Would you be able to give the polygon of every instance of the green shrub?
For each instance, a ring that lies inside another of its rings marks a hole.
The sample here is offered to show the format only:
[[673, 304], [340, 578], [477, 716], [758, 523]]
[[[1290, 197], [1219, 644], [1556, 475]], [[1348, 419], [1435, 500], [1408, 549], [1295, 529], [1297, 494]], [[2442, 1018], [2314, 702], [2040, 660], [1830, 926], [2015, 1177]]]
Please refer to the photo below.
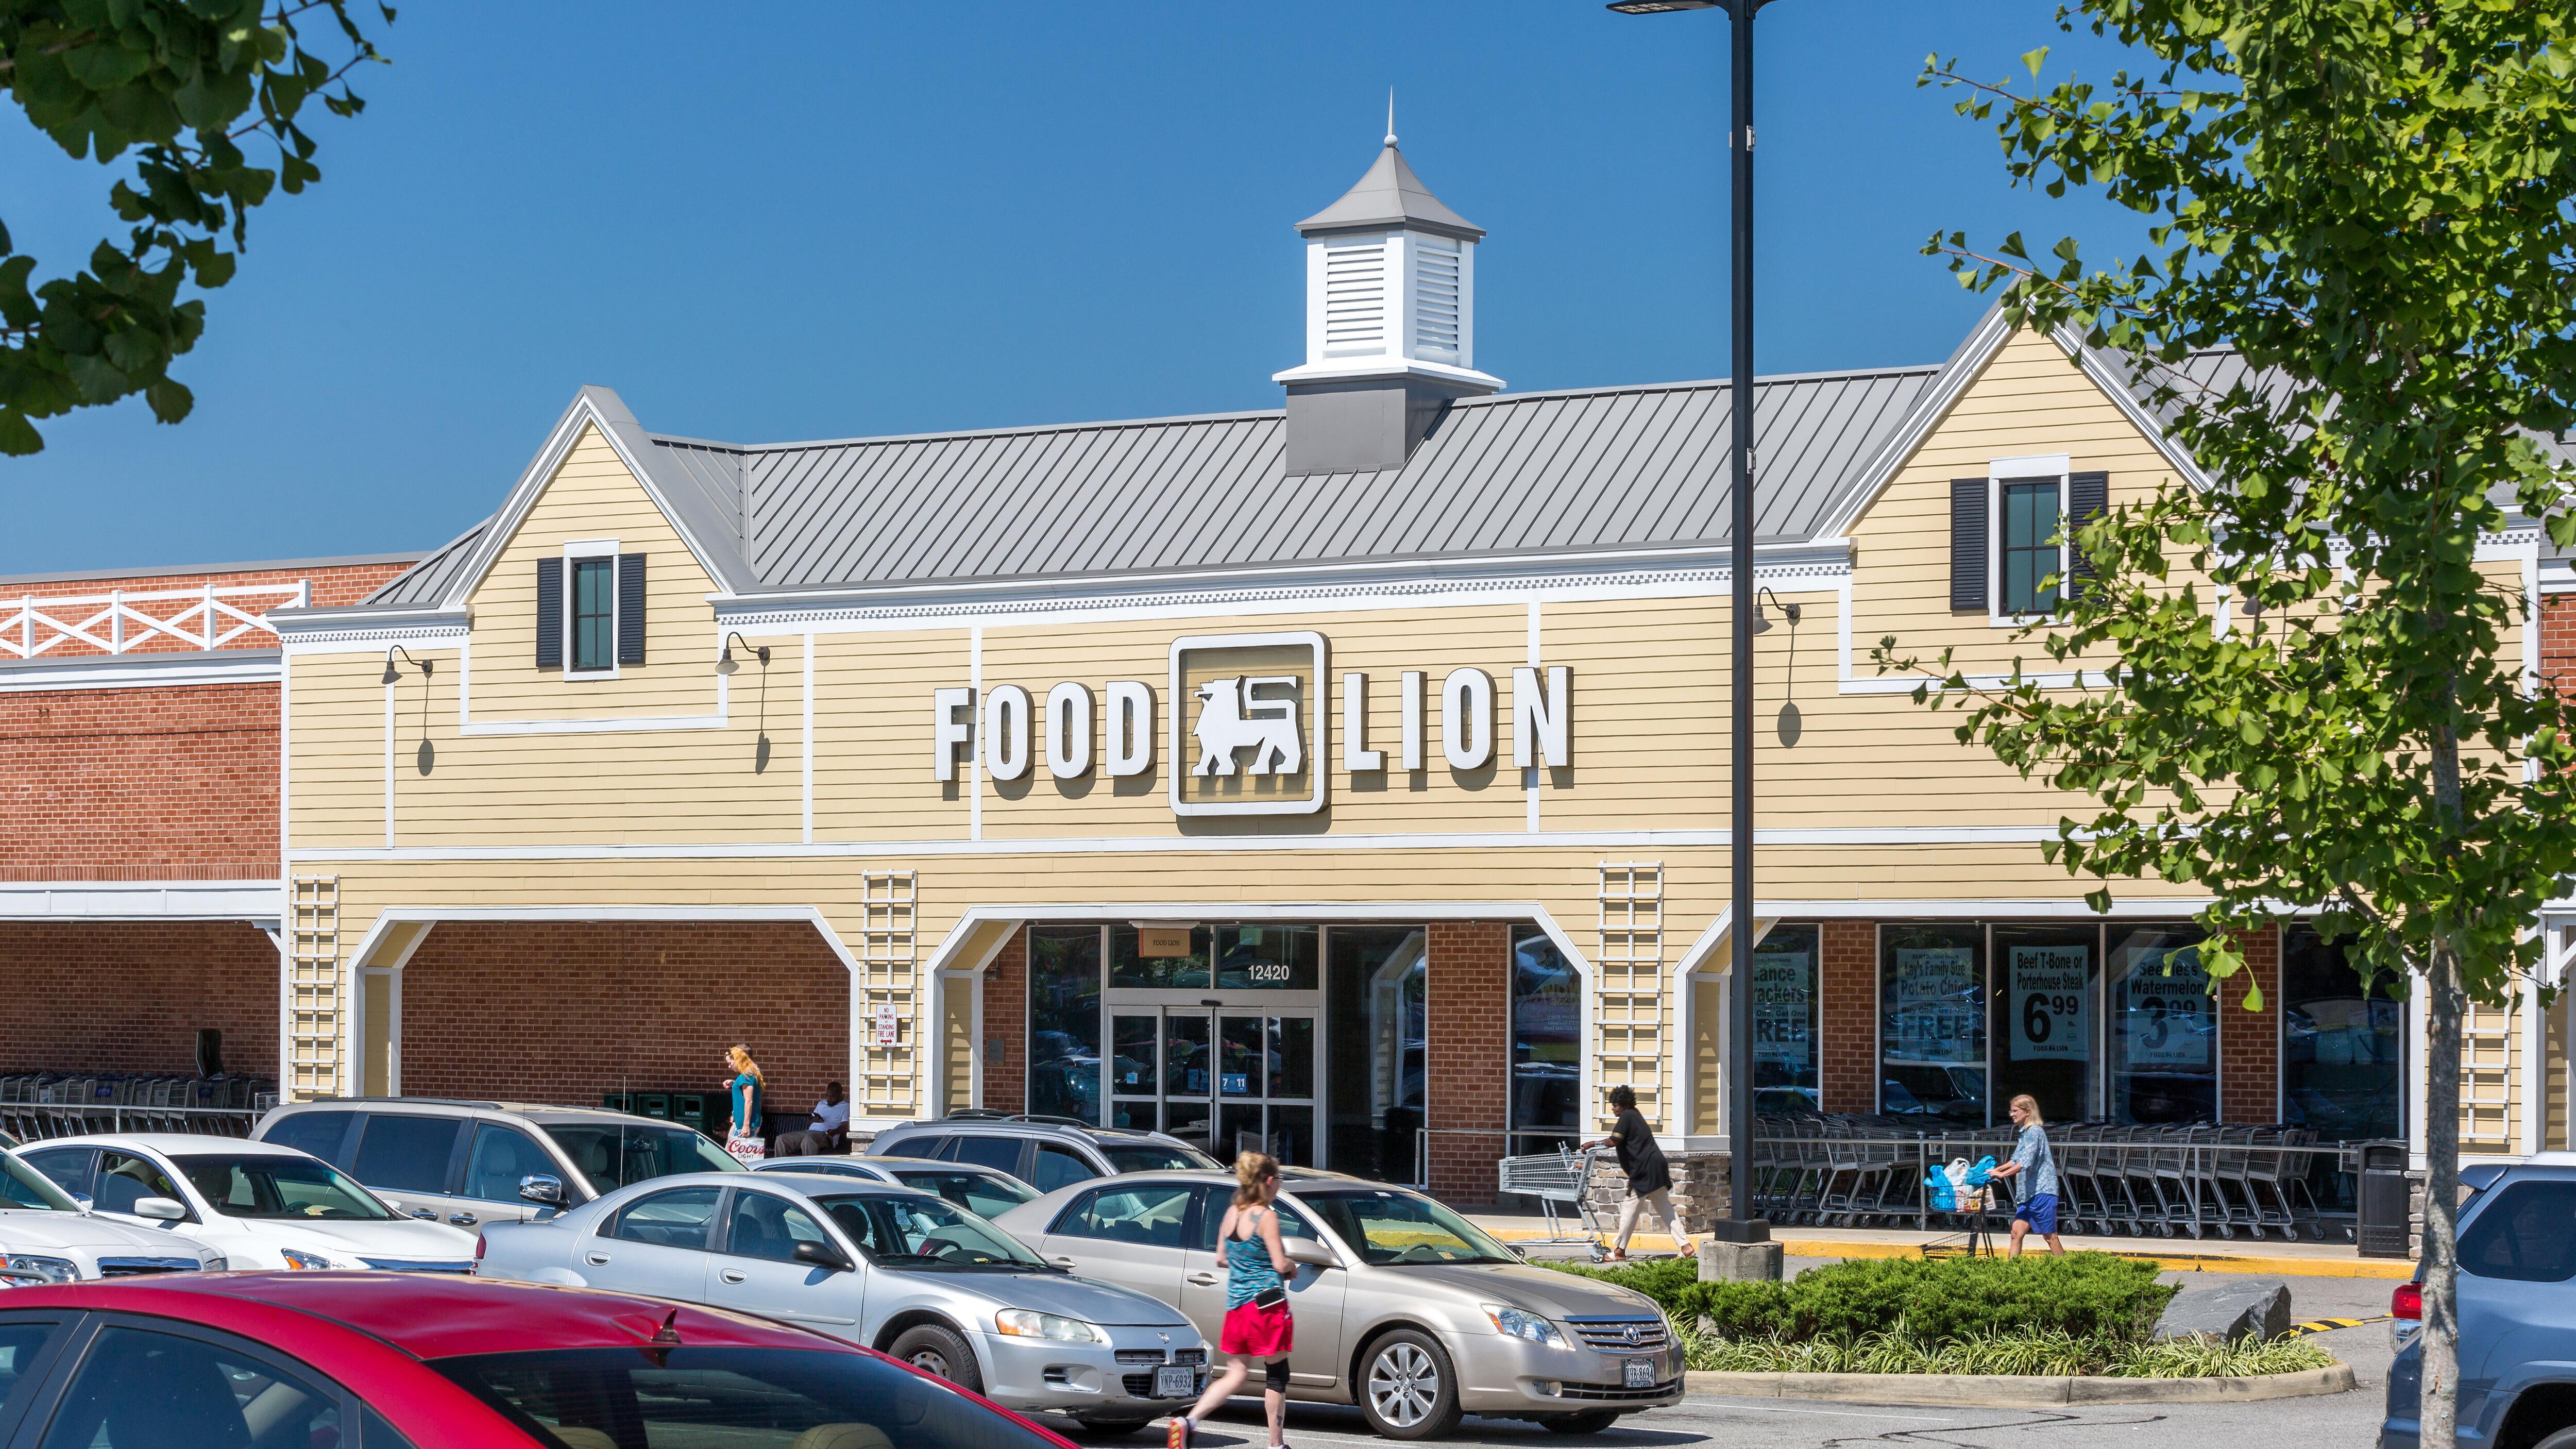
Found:
[[1787, 1283], [1699, 1283], [1693, 1264], [1677, 1259], [1610, 1269], [1576, 1265], [1550, 1265], [1636, 1289], [1654, 1299], [1676, 1323], [1698, 1327], [1705, 1318], [1724, 1339], [1831, 1340], [1847, 1343], [1898, 1328], [1915, 1341], [1936, 1345], [2014, 1334], [2048, 1333], [2116, 1342], [2142, 1342], [2177, 1288], [2158, 1283], [2154, 1265], [2100, 1252], [2020, 1258], [1854, 1259], [1814, 1269]]
[[2286, 1338], [2265, 1344], [2135, 1343], [2073, 1335], [2058, 1331], [1983, 1334], [1935, 1345], [1898, 1331], [1876, 1331], [1851, 1339], [1720, 1339], [1675, 1325], [1688, 1369], [1743, 1372], [1969, 1374], [2050, 1376], [2099, 1375], [2134, 1377], [2252, 1377], [2329, 1366], [2336, 1360], [2308, 1339]]

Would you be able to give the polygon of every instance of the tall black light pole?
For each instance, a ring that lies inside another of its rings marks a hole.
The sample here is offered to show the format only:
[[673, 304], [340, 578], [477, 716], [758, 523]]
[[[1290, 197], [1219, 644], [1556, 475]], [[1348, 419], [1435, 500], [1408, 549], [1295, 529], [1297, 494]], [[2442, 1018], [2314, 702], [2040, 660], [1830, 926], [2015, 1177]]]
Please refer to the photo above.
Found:
[[1725, 1071], [1731, 1195], [1730, 1218], [1713, 1225], [1712, 1235], [1731, 1242], [1766, 1241], [1769, 1225], [1754, 1214], [1750, 1166], [1752, 1155], [1752, 966], [1754, 895], [1754, 755], [1753, 672], [1756, 607], [1754, 570], [1753, 149], [1754, 16], [1769, 0], [1616, 0], [1608, 8], [1628, 15], [1722, 8], [1731, 16], [1731, 367], [1732, 501], [1731, 538], [1731, 965]]

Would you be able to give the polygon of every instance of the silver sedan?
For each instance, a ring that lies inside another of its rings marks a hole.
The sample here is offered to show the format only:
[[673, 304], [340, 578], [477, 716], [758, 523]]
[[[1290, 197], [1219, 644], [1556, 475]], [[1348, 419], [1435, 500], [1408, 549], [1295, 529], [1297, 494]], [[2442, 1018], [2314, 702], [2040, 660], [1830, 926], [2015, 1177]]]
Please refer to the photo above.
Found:
[[[1402, 1439], [1444, 1437], [1466, 1412], [1534, 1420], [1562, 1433], [1597, 1433], [1624, 1413], [1680, 1402], [1684, 1385], [1682, 1356], [1657, 1305], [1639, 1293], [1596, 1280], [1535, 1267], [1462, 1217], [1421, 1193], [1335, 1175], [1289, 1175], [1277, 1202], [1285, 1250], [1298, 1271], [1289, 1286], [1295, 1325], [1290, 1398], [1358, 1405], [1379, 1435]], [[1226, 1269], [1215, 1234], [1235, 1186], [1230, 1173], [1133, 1173], [1064, 1188], [1000, 1215], [996, 1222], [1059, 1266], [1162, 1298], [1214, 1336], [1226, 1309]]]
[[784, 1320], [884, 1351], [1015, 1409], [1066, 1411], [1094, 1430], [1121, 1433], [1182, 1407], [1204, 1386], [1206, 1347], [1186, 1316], [1153, 1297], [1069, 1274], [1045, 1262], [986, 1220], [919, 1190], [783, 1173], [681, 1175], [637, 1184], [546, 1220], [485, 1226], [477, 1276], [608, 1289], [716, 1306]]

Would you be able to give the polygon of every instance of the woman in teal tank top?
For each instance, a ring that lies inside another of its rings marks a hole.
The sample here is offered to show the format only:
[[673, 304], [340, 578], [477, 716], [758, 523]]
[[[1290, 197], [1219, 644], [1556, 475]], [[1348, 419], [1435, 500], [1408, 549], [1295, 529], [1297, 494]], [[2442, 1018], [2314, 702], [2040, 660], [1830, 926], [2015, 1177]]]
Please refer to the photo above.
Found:
[[1287, 1301], [1287, 1284], [1295, 1272], [1283, 1247], [1274, 1201], [1280, 1186], [1278, 1162], [1268, 1155], [1246, 1152], [1236, 1160], [1238, 1187], [1216, 1233], [1228, 1270], [1228, 1306], [1217, 1346], [1233, 1360], [1214, 1378], [1189, 1414], [1172, 1419], [1167, 1430], [1167, 1449], [1187, 1449], [1196, 1424], [1245, 1385], [1254, 1359], [1265, 1360], [1264, 1403], [1270, 1449], [1283, 1449], [1285, 1392], [1290, 1381], [1288, 1356], [1293, 1347], [1293, 1319]]

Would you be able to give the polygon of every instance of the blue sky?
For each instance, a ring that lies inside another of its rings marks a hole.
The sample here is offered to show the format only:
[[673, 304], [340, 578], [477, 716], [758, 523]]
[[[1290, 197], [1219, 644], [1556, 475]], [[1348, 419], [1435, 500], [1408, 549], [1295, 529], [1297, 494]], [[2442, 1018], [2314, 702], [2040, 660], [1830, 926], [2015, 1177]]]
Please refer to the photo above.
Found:
[[[649, 429], [729, 440], [766, 441], [1276, 407], [1272, 372], [1300, 361], [1302, 260], [1292, 223], [1335, 199], [1373, 159], [1391, 85], [1404, 151], [1431, 188], [1491, 234], [1479, 254], [1478, 364], [1520, 390], [1716, 376], [1726, 369], [1723, 14], [1617, 17], [1592, 0], [913, 5], [411, 4], [381, 41], [395, 64], [360, 73], [370, 109], [354, 123], [316, 115], [325, 181], [259, 211], [239, 279], [209, 297], [209, 334], [176, 370], [198, 396], [187, 423], [160, 427], [138, 401], [49, 422], [46, 453], [0, 466], [0, 573], [427, 549], [492, 509], [580, 384], [614, 386]], [[1763, 373], [1942, 360], [1983, 307], [1916, 248], [1937, 227], [2134, 247], [2135, 227], [2098, 204], [2007, 191], [1990, 126], [1961, 119], [1914, 78], [1931, 50], [2001, 79], [2033, 45], [2056, 44], [2050, 68], [2106, 76], [2119, 57], [2054, 31], [2054, 0], [1785, 0], [1761, 18], [1758, 353]], [[8, 227], [47, 264], [78, 255], [105, 233], [108, 173], [53, 152], [12, 107], [0, 123]]]

